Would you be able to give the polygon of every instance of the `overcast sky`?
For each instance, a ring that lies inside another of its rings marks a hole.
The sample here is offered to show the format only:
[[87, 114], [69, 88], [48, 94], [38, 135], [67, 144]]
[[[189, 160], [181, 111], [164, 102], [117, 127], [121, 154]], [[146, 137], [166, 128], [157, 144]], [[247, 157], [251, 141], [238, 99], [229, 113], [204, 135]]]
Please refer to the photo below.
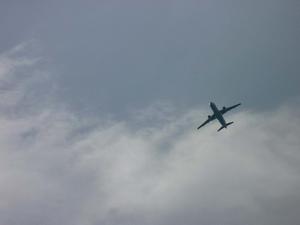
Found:
[[[127, 225], [217, 225], [236, 225], [243, 224], [256, 225], [299, 224], [300, 200], [300, 141], [300, 87], [300, 2], [296, 0], [255, 0], [249, 1], [225, 0], [161, 0], [145, 1], [129, 0], [77, 1], [73, 0], [47, 1], [30, 1], [1, 0], [0, 8], [0, 224], [11, 225]], [[220, 107], [242, 102], [243, 106], [226, 115], [226, 120], [235, 122], [230, 128], [217, 134], [219, 125], [216, 121], [199, 131], [194, 129], [211, 113], [207, 104], [214, 100]]]
[[215, 0], [193, 0], [181, 1], [177, 0], [149, 1], [126, 0], [80, 1], [67, 0], [53, 1], [8, 1], [2, 0], [0, 14], [1, 27], [0, 50], [7, 50], [24, 41], [34, 39], [39, 41], [44, 51], [44, 56], [49, 60], [61, 87], [59, 91], [62, 98], [75, 109], [90, 112], [112, 113], [121, 116], [132, 109], [140, 109], [158, 101], [167, 101], [184, 108], [188, 108], [205, 104], [211, 99], [221, 104], [229, 104], [236, 101], [243, 101], [248, 107], [262, 109], [277, 106], [283, 102], [291, 100], [299, 94], [299, 79], [300, 29], [298, 23], [300, 16], [300, 2], [295, 0], [259, 0], [247, 1], [229, 0], [225, 1]]

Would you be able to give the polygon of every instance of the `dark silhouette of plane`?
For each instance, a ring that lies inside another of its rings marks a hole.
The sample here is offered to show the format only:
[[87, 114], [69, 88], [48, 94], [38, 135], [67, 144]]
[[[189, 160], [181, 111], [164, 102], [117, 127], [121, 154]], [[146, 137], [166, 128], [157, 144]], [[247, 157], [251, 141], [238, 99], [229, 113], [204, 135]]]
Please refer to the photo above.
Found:
[[226, 127], [230, 125], [234, 123], [232, 122], [226, 123], [225, 118], [224, 120], [223, 114], [224, 114], [229, 111], [241, 105], [241, 103], [237, 104], [227, 108], [225, 107], [219, 110], [215, 104], [216, 103], [210, 102], [210, 106], [213, 112], [213, 115], [209, 115], [207, 120], [196, 129], [199, 129], [204, 126], [211, 121], [215, 120], [216, 119], [220, 122], [222, 126], [217, 130], [219, 131], [223, 129], [224, 128], [228, 128]]

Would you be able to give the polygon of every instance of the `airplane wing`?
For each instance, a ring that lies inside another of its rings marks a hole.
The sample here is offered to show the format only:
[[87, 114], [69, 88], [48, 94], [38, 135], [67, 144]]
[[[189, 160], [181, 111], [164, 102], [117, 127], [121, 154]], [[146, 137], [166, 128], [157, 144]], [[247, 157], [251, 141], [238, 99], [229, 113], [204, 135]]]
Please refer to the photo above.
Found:
[[220, 112], [222, 115], [231, 110], [241, 105], [241, 103], [240, 103], [238, 104], [237, 104], [227, 108], [225, 107], [223, 107], [220, 111]]
[[211, 115], [213, 116], [208, 116], [208, 119], [200, 125], [197, 129], [199, 129], [204, 126], [211, 121], [215, 119], [216, 119], [215, 115]]

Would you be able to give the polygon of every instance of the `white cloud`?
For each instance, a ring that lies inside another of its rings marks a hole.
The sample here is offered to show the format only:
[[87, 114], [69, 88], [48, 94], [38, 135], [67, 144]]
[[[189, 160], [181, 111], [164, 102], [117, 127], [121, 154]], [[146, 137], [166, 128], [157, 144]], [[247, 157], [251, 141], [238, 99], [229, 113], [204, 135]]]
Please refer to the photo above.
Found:
[[[300, 222], [298, 215], [300, 208], [300, 170], [299, 137], [300, 129], [299, 108], [295, 106], [284, 106], [273, 112], [264, 113], [239, 110], [226, 117], [237, 122], [227, 130], [217, 133], [218, 123], [211, 124], [199, 131], [195, 129], [200, 121], [205, 118], [206, 110], [190, 110], [184, 113], [177, 114], [168, 107], [159, 113], [159, 107], [148, 111], [157, 113], [160, 118], [156, 121], [149, 115], [151, 123], [139, 127], [131, 121], [115, 122], [92, 118], [82, 118], [61, 107], [61, 103], [43, 98], [48, 104], [37, 104], [36, 98], [28, 98], [36, 112], [22, 110], [23, 114], [15, 114], [16, 108], [20, 109], [20, 99], [15, 101], [16, 89], [23, 97], [34, 88], [39, 88], [40, 82], [36, 83], [37, 76], [28, 75], [26, 79], [17, 80], [19, 74], [28, 73], [21, 64], [16, 63], [17, 59], [2, 55], [2, 60], [11, 60], [11, 69], [5, 69], [5, 63], [0, 64], [0, 70], [12, 86], [5, 88], [2, 82], [1, 103], [1, 107], [10, 106], [10, 112], [0, 109], [0, 224], [12, 225], [57, 224], [83, 225], [108, 224], [185, 224], [189, 225], [200, 224], [296, 224]], [[147, 120], [148, 112], [143, 112], [138, 118]], [[35, 74], [34, 69], [37, 65], [33, 63], [29, 74]]]

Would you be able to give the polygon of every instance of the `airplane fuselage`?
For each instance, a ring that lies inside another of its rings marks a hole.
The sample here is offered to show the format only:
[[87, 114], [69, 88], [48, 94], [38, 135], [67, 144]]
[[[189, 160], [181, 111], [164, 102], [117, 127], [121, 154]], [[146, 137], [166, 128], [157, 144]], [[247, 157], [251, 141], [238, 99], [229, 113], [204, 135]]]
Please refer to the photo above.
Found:
[[226, 122], [223, 116], [220, 111], [215, 104], [216, 103], [210, 102], [210, 106], [214, 114], [218, 120], [222, 125], [222, 126], [226, 127]]

